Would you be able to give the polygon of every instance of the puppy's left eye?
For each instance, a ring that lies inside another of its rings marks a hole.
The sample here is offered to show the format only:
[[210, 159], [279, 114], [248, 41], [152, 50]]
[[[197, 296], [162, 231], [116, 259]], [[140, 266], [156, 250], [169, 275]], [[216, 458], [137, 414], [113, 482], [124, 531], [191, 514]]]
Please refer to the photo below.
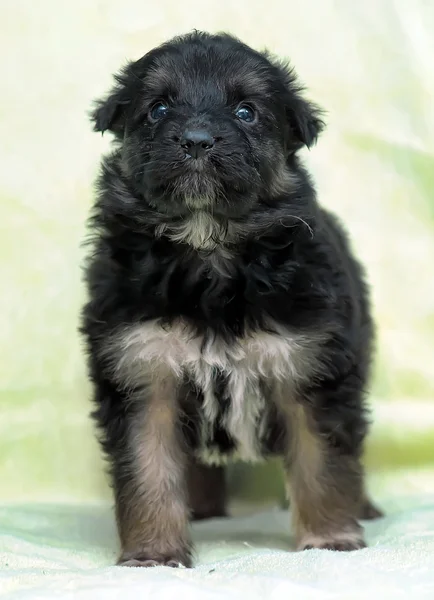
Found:
[[162, 102], [157, 102], [159, 103], [154, 104], [151, 109], [149, 113], [149, 117], [152, 122], [154, 122], [166, 116], [168, 109], [167, 105]]
[[247, 105], [242, 105], [237, 108], [237, 109], [235, 113], [238, 119], [248, 123], [252, 123], [255, 120], [256, 116], [254, 109]]

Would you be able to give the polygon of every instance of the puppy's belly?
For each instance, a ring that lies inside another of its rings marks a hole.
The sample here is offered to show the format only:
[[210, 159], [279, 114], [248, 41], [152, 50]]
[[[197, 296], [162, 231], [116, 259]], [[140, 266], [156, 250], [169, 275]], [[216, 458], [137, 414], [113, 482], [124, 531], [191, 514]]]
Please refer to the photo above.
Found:
[[[273, 401], [273, 391], [279, 382], [283, 383], [288, 402], [293, 402], [297, 385], [311, 376], [318, 362], [318, 337], [290, 332], [277, 324], [271, 324], [273, 333], [262, 331], [253, 331], [229, 344], [212, 331], [198, 336], [189, 324], [180, 320], [164, 327], [158, 319], [118, 330], [104, 346], [103, 353], [113, 375], [122, 386], [137, 388], [149, 381], [149, 377], [172, 372], [182, 381], [187, 379], [200, 394], [204, 400], [198, 408], [199, 422], [199, 438], [196, 450], [197, 457], [207, 464], [220, 464], [232, 459], [247, 461], [257, 461], [262, 458], [264, 441], [269, 433], [271, 405]], [[216, 430], [224, 432], [228, 443], [226, 449], [215, 437]]]

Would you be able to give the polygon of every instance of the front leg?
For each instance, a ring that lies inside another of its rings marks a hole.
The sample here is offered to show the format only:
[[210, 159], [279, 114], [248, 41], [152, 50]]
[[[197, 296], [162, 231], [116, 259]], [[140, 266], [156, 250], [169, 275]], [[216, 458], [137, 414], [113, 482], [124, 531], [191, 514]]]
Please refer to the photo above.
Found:
[[[115, 387], [109, 387], [110, 398], [105, 397], [100, 409], [96, 414], [102, 427], [105, 439], [104, 445], [112, 464], [113, 485], [115, 494], [117, 521], [122, 550], [118, 561], [119, 565], [144, 567], [162, 565], [175, 567], [180, 565], [191, 566], [191, 548], [188, 525], [189, 517], [186, 486], [186, 470], [187, 458], [180, 431], [178, 409], [178, 387], [176, 377], [168, 372], [164, 373], [153, 370], [149, 375], [147, 382], [127, 398], [121, 398]], [[109, 405], [118, 406], [122, 402], [122, 411], [112, 409], [112, 418], [110, 419]]]
[[[313, 548], [349, 551], [365, 547], [363, 531], [357, 520], [360, 514], [363, 495], [363, 472], [359, 458], [360, 452], [359, 433], [351, 439], [351, 427], [345, 421], [349, 416], [341, 406], [335, 421], [325, 424], [319, 422], [312, 403], [305, 397], [300, 397], [288, 406], [288, 402], [284, 403], [285, 409], [284, 415], [287, 420], [288, 442], [285, 460], [288, 488], [297, 548], [301, 550]], [[355, 430], [365, 427], [361, 403], [359, 408], [350, 417], [355, 420]], [[344, 444], [341, 438], [348, 436]], [[330, 420], [329, 412], [324, 418]]]

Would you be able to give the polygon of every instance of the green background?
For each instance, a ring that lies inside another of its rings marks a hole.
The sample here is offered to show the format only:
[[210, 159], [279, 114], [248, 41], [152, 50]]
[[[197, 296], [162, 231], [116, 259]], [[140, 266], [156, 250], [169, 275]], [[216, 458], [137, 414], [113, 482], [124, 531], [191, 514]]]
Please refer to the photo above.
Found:
[[[381, 486], [382, 474], [393, 469], [431, 467], [434, 462], [434, 375], [433, 358], [434, 320], [434, 3], [420, 0], [302, 0], [232, 2], [108, 0], [102, 1], [13, 0], [0, 3], [0, 204], [0, 262], [2, 289], [0, 296], [0, 500], [102, 500], [110, 496], [89, 416], [90, 404], [81, 344], [76, 332], [78, 312], [84, 297], [80, 269], [84, 224], [92, 199], [92, 183], [101, 153], [108, 149], [109, 139], [92, 134], [85, 114], [93, 98], [105, 92], [111, 82], [110, 74], [129, 58], [137, 58], [167, 37], [193, 29], [230, 30], [252, 45], [291, 58], [311, 97], [327, 110], [328, 130], [306, 159], [317, 180], [320, 202], [339, 213], [350, 230], [356, 250], [369, 270], [378, 325], [378, 351], [371, 399], [374, 425], [368, 446], [367, 465]], [[250, 469], [235, 472], [233, 487], [238, 494], [255, 498], [280, 494], [281, 487], [273, 465], [254, 478]]]

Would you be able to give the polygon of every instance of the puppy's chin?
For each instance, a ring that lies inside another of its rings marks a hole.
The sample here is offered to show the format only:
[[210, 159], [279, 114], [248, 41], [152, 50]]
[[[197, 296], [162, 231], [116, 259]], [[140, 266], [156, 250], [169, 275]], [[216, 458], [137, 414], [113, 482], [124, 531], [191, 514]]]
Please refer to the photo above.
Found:
[[189, 169], [165, 182], [153, 182], [157, 184], [149, 188], [147, 196], [152, 206], [171, 217], [184, 217], [196, 211], [204, 211], [223, 219], [239, 218], [245, 215], [253, 205], [258, 195], [256, 188], [252, 183], [241, 180], [228, 182], [218, 177], [215, 171], [202, 166], [197, 169]]
[[187, 195], [184, 200], [186, 206], [191, 212], [197, 210], [213, 212], [216, 204], [216, 199], [214, 196], [206, 195], [195, 196], [191, 195], [189, 196]]
[[173, 194], [178, 197], [190, 207], [212, 205], [223, 193], [223, 186], [221, 181], [215, 177], [215, 174], [203, 166], [201, 170], [190, 170], [177, 177], [173, 183]]

